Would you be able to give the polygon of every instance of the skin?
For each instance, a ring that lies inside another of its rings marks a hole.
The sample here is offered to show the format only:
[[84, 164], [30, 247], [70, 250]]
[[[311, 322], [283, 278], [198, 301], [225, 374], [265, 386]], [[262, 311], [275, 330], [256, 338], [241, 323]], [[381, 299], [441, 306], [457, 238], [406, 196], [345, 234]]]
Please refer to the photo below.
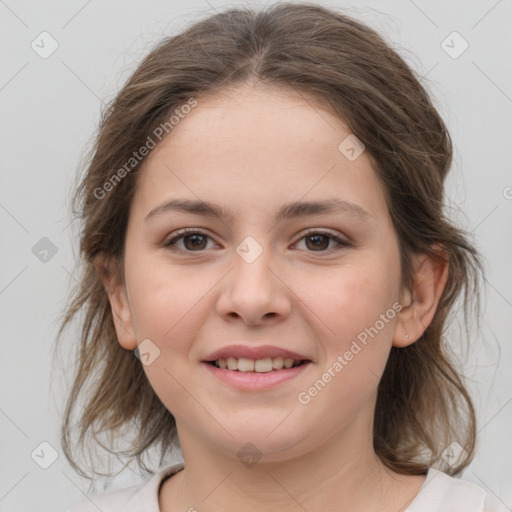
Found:
[[[378, 383], [392, 346], [404, 347], [418, 339], [432, 320], [447, 278], [447, 266], [423, 254], [414, 259], [415, 285], [413, 292], [401, 289], [398, 241], [385, 200], [384, 192], [365, 151], [351, 162], [337, 148], [351, 132], [342, 121], [317, 105], [290, 91], [259, 84], [242, 86], [208, 98], [198, 98], [198, 104], [144, 161], [131, 207], [126, 237], [125, 284], [105, 275], [120, 345], [130, 351], [147, 338], [159, 348], [160, 356], [144, 369], [155, 392], [176, 419], [186, 469], [165, 481], [158, 496], [162, 512], [184, 511], [192, 507], [202, 511], [269, 510], [322, 512], [404, 510], [421, 488], [425, 476], [401, 476], [384, 467], [372, 449], [372, 428]], [[235, 343], [284, 347], [306, 355], [314, 362], [304, 373], [272, 390], [251, 392], [236, 390], [212, 377], [201, 362], [213, 350]], [[298, 393], [311, 387], [364, 329], [372, 325], [398, 301], [403, 309], [306, 405], [298, 402]], [[363, 222], [343, 212], [273, 221], [274, 212], [286, 202], [321, 200], [334, 197], [351, 201], [368, 211], [370, 219]], [[145, 221], [147, 213], [165, 201], [177, 197], [213, 201], [237, 214], [230, 220], [170, 211]], [[210, 237], [199, 240], [201, 249], [194, 249], [193, 240], [176, 242], [175, 251], [162, 245], [184, 227], [196, 228]], [[247, 236], [252, 236], [264, 251], [249, 265], [235, 250]], [[262, 458], [249, 468], [237, 458], [237, 452], [248, 442], [255, 444]], [[319, 249], [304, 233], [311, 228], [339, 236], [351, 245], [341, 247], [331, 238], [322, 239]]]

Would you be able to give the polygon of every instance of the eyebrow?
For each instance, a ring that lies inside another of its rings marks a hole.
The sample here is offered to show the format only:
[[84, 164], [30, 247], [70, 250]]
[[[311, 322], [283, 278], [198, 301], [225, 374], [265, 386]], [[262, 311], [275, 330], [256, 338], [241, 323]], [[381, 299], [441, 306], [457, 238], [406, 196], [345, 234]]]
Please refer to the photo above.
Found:
[[[307, 202], [301, 201], [291, 202], [284, 205], [276, 212], [275, 217], [276, 222], [286, 219], [290, 219], [300, 217], [342, 212], [360, 221], [368, 221], [372, 219], [371, 215], [359, 205], [350, 201], [334, 198], [322, 201], [311, 201]], [[148, 220], [169, 211], [179, 211], [192, 214], [223, 219], [232, 221], [236, 214], [220, 206], [210, 202], [201, 200], [181, 199], [171, 199], [155, 207], [146, 215], [145, 220]]]

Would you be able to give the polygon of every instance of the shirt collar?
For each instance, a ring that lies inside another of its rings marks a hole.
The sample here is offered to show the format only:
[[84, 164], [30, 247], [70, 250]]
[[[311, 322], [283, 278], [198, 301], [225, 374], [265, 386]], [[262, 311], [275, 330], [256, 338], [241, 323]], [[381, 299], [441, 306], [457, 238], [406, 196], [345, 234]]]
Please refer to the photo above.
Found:
[[165, 479], [171, 476], [184, 468], [184, 463], [177, 463], [162, 470], [154, 474], [151, 479], [141, 486], [139, 490], [135, 493], [127, 504], [122, 508], [121, 512], [140, 512], [142, 509], [145, 512], [161, 512], [159, 507], [158, 498], [160, 486]]
[[486, 493], [482, 488], [470, 482], [456, 478], [430, 467], [425, 481], [413, 501], [404, 512], [443, 512], [447, 510], [455, 512], [483, 512], [485, 503]]

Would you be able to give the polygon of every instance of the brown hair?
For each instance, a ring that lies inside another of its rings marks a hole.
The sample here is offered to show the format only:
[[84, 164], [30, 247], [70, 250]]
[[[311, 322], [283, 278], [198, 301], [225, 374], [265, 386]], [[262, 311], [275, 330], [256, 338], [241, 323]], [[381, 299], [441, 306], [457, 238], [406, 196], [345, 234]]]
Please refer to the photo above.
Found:
[[[80, 277], [73, 299], [65, 312], [57, 338], [80, 310], [84, 314], [80, 324], [82, 330], [73, 383], [68, 396], [62, 427], [63, 451], [75, 470], [87, 477], [75, 455], [92, 439], [111, 452], [137, 461], [145, 471], [152, 473], [141, 460], [149, 447], [157, 447], [162, 459], [178, 443], [174, 418], [155, 394], [137, 358], [118, 344], [108, 296], [93, 262], [99, 253], [113, 263], [119, 278], [124, 279], [123, 262], [128, 213], [136, 185], [139, 162], [100, 199], [97, 194], [158, 126], [168, 121], [170, 114], [193, 97], [197, 99], [236, 85], [258, 81], [298, 92], [304, 97], [321, 103], [346, 123], [363, 144], [385, 189], [387, 204], [399, 239], [403, 287], [412, 290], [411, 255], [416, 252], [433, 254], [433, 243], [443, 246], [449, 265], [449, 276], [435, 316], [419, 340], [406, 348], [392, 348], [378, 391], [374, 425], [374, 449], [384, 464], [398, 473], [423, 475], [434, 464], [452, 475], [459, 472], [472, 460], [475, 446], [475, 412], [460, 372], [451, 360], [445, 332], [448, 316], [460, 295], [463, 300], [465, 321], [473, 300], [479, 317], [479, 275], [483, 270], [479, 254], [468, 241], [468, 234], [445, 218], [443, 195], [444, 183], [452, 161], [452, 143], [446, 127], [414, 72], [378, 33], [352, 18], [313, 3], [279, 3], [260, 10], [250, 7], [231, 9], [200, 20], [178, 35], [164, 39], [147, 56], [102, 114], [98, 135], [73, 200], [73, 211], [82, 221], [80, 244]], [[442, 452], [451, 442], [458, 442], [469, 456], [454, 468], [443, 463]], [[129, 449], [113, 449], [112, 440], [131, 437]], [[78, 444], [73, 441], [73, 411], [80, 411], [77, 424]], [[110, 441], [106, 446], [98, 439], [101, 432], [108, 434]]]

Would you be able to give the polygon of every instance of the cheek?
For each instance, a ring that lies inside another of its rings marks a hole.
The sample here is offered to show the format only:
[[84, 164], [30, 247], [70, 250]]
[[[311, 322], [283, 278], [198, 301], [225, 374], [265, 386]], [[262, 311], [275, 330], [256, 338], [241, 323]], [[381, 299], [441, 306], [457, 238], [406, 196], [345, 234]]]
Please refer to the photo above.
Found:
[[[304, 389], [304, 401], [310, 399], [316, 402], [318, 407], [322, 408], [334, 403], [344, 404], [345, 412], [340, 410], [336, 415], [345, 418], [347, 411], [355, 411], [374, 397], [380, 377], [384, 370], [390, 352], [397, 314], [395, 301], [399, 275], [397, 262], [387, 262], [375, 255], [374, 257], [360, 258], [316, 282], [315, 293], [311, 293], [311, 286], [305, 302], [315, 314], [310, 318], [315, 318], [316, 329], [321, 348], [321, 355], [318, 369], [309, 389]], [[307, 294], [308, 287], [304, 286], [301, 293]]]
[[186, 418], [195, 415], [199, 418], [204, 411], [184, 389], [184, 384], [187, 389], [194, 387], [189, 384], [190, 372], [188, 365], [194, 340], [198, 338], [198, 332], [212, 308], [209, 293], [217, 281], [211, 272], [207, 275], [189, 267], [174, 267], [168, 262], [144, 262], [140, 260], [131, 269], [129, 286], [131, 290], [132, 306], [135, 327], [138, 340], [150, 339], [158, 348], [159, 354], [150, 365], [143, 368], [150, 383], [156, 394], [173, 415]]
[[[317, 277], [311, 276], [306, 280], [297, 281], [294, 290], [319, 320], [323, 321], [327, 337], [346, 341], [355, 337], [366, 328], [372, 326], [391, 309], [385, 320], [393, 320], [395, 316], [392, 306], [396, 299], [397, 282], [398, 276], [392, 267], [385, 268], [384, 264], [377, 259], [367, 258], [367, 262], [360, 260], [343, 266], [330, 272], [319, 273]], [[378, 327], [380, 331], [389, 331], [393, 322], [386, 321], [384, 326], [379, 322]]]
[[141, 340], [147, 338], [152, 339], [160, 348], [167, 347], [172, 342], [172, 351], [179, 351], [189, 345], [191, 340], [201, 323], [201, 317], [208, 314], [212, 307], [208, 303], [208, 294], [214, 286], [216, 281], [212, 273], [202, 273], [191, 266], [174, 266], [165, 261], [156, 261], [153, 257], [153, 261], [134, 260], [130, 270], [130, 279], [128, 284], [131, 296], [131, 303], [137, 339]]
[[397, 313], [393, 307], [394, 301], [393, 287], [389, 273], [382, 272], [373, 265], [363, 269], [353, 268], [346, 272], [340, 272], [325, 280], [324, 285], [315, 297], [310, 295], [310, 304], [323, 322], [316, 321], [323, 334], [319, 338], [322, 351], [316, 371], [305, 387], [299, 390], [297, 396], [299, 403], [314, 416], [318, 415], [326, 419], [326, 428], [330, 424], [331, 433], [343, 427], [362, 411], [369, 415], [372, 413], [379, 381], [388, 360]]

